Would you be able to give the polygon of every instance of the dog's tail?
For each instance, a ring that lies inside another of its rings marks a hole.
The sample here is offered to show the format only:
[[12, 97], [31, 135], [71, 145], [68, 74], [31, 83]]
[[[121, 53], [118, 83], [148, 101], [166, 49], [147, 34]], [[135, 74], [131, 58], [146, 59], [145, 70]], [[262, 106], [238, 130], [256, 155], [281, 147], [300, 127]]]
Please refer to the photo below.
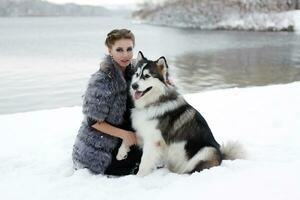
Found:
[[222, 144], [220, 148], [220, 149], [222, 156], [223, 160], [230, 160], [241, 159], [245, 159], [247, 155], [246, 156], [246, 152], [242, 144], [237, 141], [230, 141], [225, 144]]

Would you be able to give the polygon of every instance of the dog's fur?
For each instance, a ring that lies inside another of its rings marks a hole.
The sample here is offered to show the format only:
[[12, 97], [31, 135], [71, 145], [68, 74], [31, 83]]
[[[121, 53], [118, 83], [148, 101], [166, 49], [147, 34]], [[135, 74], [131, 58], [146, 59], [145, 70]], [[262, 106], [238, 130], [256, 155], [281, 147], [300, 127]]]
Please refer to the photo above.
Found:
[[[165, 57], [160, 57], [157, 61], [152, 61], [145, 58], [141, 52], [139, 52], [130, 90], [135, 106], [132, 112], [132, 123], [138, 137], [139, 145], [143, 147], [143, 155], [137, 176], [144, 176], [150, 173], [158, 165], [162, 163], [171, 171], [177, 173], [191, 173], [216, 166], [220, 165], [223, 159], [232, 159], [241, 158], [243, 152], [239, 143], [230, 143], [221, 147], [216, 141], [207, 123], [200, 113], [185, 101], [183, 97], [176, 92], [175, 88], [168, 84], [168, 67]], [[125, 158], [129, 149], [123, 142], [120, 148], [117, 157], [119, 160]]]

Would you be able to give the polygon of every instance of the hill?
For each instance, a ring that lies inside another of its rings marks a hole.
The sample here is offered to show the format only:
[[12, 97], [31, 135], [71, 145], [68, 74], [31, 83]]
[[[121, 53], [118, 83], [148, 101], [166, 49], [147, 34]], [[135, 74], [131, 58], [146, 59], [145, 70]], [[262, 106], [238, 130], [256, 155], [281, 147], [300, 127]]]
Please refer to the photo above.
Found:
[[61, 5], [47, 2], [48, 1], [34, 0], [2, 0], [0, 3], [0, 17], [12, 17], [35, 16], [97, 16], [108, 15], [110, 11], [105, 8], [98, 6], [84, 6], [71, 3]]

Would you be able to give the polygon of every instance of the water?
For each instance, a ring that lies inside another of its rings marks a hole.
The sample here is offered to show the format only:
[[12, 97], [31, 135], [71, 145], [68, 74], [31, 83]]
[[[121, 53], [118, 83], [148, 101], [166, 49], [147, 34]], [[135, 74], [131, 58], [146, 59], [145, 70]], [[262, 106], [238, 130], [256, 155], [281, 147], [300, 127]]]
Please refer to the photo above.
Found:
[[207, 90], [235, 87], [244, 87], [286, 83], [300, 80], [300, 35], [292, 33], [244, 32], [216, 31], [204, 31], [163, 27], [134, 23], [130, 19], [118, 17], [85, 17], [71, 18], [62, 17], [58, 18], [0, 18], [0, 114], [4, 114], [69, 106], [81, 105], [83, 94], [90, 74], [98, 69], [98, 64], [106, 53], [106, 49], [103, 43], [107, 32], [114, 28], [126, 27], [132, 30], [136, 36], [136, 42], [135, 55], [139, 49], [148, 57], [155, 59], [163, 55], [167, 58], [172, 78], [182, 93], [189, 93]]

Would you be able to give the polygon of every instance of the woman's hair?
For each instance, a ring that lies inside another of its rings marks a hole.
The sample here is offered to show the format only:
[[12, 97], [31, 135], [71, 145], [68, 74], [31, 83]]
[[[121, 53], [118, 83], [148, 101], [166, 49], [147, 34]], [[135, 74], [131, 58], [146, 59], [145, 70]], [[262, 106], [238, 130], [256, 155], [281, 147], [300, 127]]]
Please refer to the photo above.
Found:
[[133, 42], [133, 47], [135, 44], [135, 39], [134, 35], [130, 30], [126, 29], [115, 29], [108, 33], [105, 41], [105, 45], [109, 48], [111, 48], [117, 40], [124, 39], [131, 39]]

